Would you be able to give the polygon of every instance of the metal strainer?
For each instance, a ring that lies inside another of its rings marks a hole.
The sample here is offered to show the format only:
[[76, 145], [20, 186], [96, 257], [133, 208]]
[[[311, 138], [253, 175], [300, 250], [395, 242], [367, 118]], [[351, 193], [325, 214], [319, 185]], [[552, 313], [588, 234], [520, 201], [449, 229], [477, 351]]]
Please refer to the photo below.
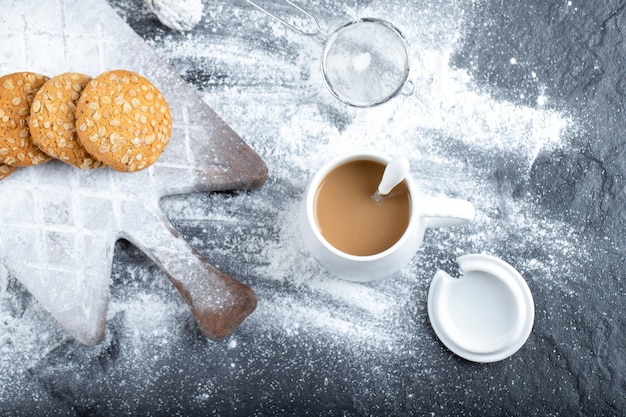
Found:
[[315, 17], [290, 0], [283, 0], [315, 23], [314, 31], [306, 31], [301, 29], [273, 13], [251, 0], [245, 0], [250, 4], [300, 34], [319, 38], [326, 43], [322, 63], [322, 70], [325, 82], [332, 94], [344, 103], [357, 107], [371, 107], [388, 101], [400, 92], [408, 79], [410, 65], [409, 48], [405, 37], [400, 30], [387, 21], [374, 18], [363, 18], [348, 23], [338, 28], [329, 34], [324, 33]]

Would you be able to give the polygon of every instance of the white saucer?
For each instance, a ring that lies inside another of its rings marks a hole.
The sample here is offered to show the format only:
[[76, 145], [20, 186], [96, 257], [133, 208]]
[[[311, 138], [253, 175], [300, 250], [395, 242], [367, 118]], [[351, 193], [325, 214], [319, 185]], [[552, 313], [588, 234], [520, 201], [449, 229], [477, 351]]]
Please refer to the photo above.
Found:
[[530, 334], [534, 321], [534, 302], [527, 284], [517, 270], [504, 261], [489, 255], [474, 254], [459, 257], [457, 261], [463, 273], [463, 277], [455, 278], [440, 270], [436, 273], [430, 285], [428, 299], [428, 312], [431, 324], [440, 340], [455, 354], [471, 361], [485, 363], [502, 360], [512, 355], [523, 346]]

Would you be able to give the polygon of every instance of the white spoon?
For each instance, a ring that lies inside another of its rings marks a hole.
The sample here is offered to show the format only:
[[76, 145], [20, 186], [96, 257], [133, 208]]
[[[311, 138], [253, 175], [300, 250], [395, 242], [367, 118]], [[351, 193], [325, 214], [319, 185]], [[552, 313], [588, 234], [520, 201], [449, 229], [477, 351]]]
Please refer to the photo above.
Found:
[[385, 168], [381, 181], [376, 192], [372, 195], [372, 199], [378, 203], [382, 200], [384, 196], [390, 193], [393, 188], [401, 182], [408, 176], [410, 163], [406, 157], [396, 157], [389, 162]]

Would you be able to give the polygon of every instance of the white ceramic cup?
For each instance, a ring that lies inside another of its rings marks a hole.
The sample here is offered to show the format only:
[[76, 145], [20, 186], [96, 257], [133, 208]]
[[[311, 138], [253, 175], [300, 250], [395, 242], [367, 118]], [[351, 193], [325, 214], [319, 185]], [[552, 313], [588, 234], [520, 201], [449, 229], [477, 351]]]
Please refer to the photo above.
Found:
[[304, 243], [308, 250], [319, 263], [336, 276], [351, 281], [365, 282], [384, 278], [402, 269], [411, 261], [421, 244], [427, 228], [453, 226], [463, 224], [474, 219], [474, 208], [472, 204], [464, 200], [445, 198], [422, 197], [413, 178], [409, 177], [405, 178], [411, 201], [411, 209], [409, 223], [404, 233], [396, 243], [389, 248], [379, 253], [366, 256], [359, 256], [346, 253], [334, 247], [323, 237], [316, 220], [316, 194], [321, 183], [331, 171], [341, 165], [358, 160], [366, 160], [375, 161], [386, 165], [392, 159], [382, 153], [372, 152], [355, 152], [335, 158], [320, 169], [310, 183], [306, 191], [300, 214], [300, 226]]

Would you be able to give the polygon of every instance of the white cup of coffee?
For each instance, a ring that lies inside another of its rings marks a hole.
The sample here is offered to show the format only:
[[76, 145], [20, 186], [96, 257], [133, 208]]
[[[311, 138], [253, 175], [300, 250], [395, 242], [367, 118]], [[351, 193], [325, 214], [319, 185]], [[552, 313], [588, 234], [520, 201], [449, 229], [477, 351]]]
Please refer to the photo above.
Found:
[[329, 162], [318, 171], [309, 185], [305, 195], [300, 215], [300, 226], [305, 246], [319, 263], [336, 276], [352, 281], [365, 282], [380, 279], [399, 271], [411, 261], [421, 244], [427, 228], [455, 226], [471, 221], [475, 215], [472, 203], [460, 199], [422, 197], [413, 178], [408, 176], [378, 203], [371, 197], [377, 189], [386, 165], [392, 160], [387, 155], [374, 152], [359, 152], [341, 156]]

